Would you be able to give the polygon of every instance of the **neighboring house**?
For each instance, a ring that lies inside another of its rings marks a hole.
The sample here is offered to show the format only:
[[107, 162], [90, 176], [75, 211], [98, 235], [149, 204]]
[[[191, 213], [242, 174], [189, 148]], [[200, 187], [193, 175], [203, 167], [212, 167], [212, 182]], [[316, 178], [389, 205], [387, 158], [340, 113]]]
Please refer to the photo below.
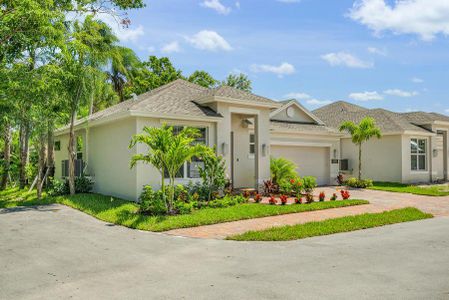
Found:
[[[128, 145], [133, 135], [141, 133], [144, 126], [160, 126], [167, 123], [179, 131], [184, 125], [199, 128], [202, 135], [198, 140], [210, 146], [216, 145], [218, 153], [225, 158], [229, 177], [235, 188], [260, 186], [265, 180], [270, 178], [270, 157], [284, 157], [296, 162], [300, 176], [315, 175], [320, 185], [333, 184], [340, 170], [340, 158], [349, 159], [349, 167], [356, 166], [355, 149], [346, 136], [337, 130], [342, 109], [354, 110], [354, 117], [343, 118], [357, 121], [364, 113], [368, 114], [369, 110], [342, 102], [325, 107], [312, 113], [294, 100], [279, 102], [225, 86], [210, 90], [180, 79], [166, 85], [77, 121], [75, 127], [77, 139], [77, 173], [84, 171], [95, 180], [94, 191], [136, 201], [144, 185], [149, 184], [158, 189], [160, 181], [159, 172], [151, 166], [140, 162], [133, 170], [129, 167], [131, 156], [148, 150], [141, 144], [129, 150]], [[373, 141], [377, 151], [370, 151], [371, 143], [364, 147], [367, 160], [376, 163], [365, 163], [364, 174], [377, 180], [406, 181], [429, 181], [447, 170], [447, 131], [449, 127], [449, 118], [431, 114], [427, 117], [446, 118], [442, 121], [429, 121], [421, 115], [401, 115], [401, 124], [405, 129], [395, 132], [394, 138], [390, 138], [389, 132], [394, 133], [390, 127], [395, 127], [397, 122], [392, 116], [400, 115], [384, 111], [386, 116], [377, 121], [386, 134], [380, 141]], [[55, 131], [55, 144], [56, 178], [65, 178], [68, 172], [68, 126]], [[198, 167], [202, 161], [193, 161], [185, 164], [179, 173], [178, 184], [199, 180]], [[410, 142], [414, 143], [426, 149], [425, 153], [410, 154]], [[417, 160], [417, 170], [411, 170], [410, 159]], [[419, 117], [420, 126], [412, 125], [409, 120]], [[420, 170], [423, 158], [426, 162], [424, 170]], [[440, 130], [444, 135], [437, 134]], [[426, 140], [424, 147], [422, 139]], [[354, 175], [357, 170], [351, 170]], [[438, 152], [432, 151], [441, 148]]]

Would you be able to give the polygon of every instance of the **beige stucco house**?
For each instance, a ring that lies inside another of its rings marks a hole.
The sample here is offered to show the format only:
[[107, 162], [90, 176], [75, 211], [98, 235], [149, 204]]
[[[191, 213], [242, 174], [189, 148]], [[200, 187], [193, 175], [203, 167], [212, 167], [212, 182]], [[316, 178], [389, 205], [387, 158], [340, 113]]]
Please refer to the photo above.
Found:
[[[209, 89], [181, 80], [177, 80], [164, 86], [96, 113], [76, 123], [78, 172], [82, 170], [94, 179], [96, 192], [134, 200], [138, 199], [144, 185], [150, 184], [158, 188], [161, 175], [152, 167], [143, 163], [130, 170], [129, 164], [131, 156], [148, 150], [142, 145], [128, 149], [131, 136], [142, 132], [143, 126], [159, 126], [166, 124], [174, 126], [176, 130], [184, 126], [198, 127], [202, 134], [200, 140], [210, 146], [216, 146], [217, 152], [225, 158], [229, 177], [235, 188], [260, 186], [270, 176], [269, 157], [284, 157], [296, 162], [300, 176], [315, 175], [320, 185], [333, 184], [340, 171], [344, 171], [347, 175], [356, 174], [356, 150], [349, 138], [337, 130], [338, 124], [347, 119], [357, 121], [365, 115], [371, 115], [376, 118], [384, 133], [383, 139], [371, 141], [364, 146], [364, 175], [375, 180], [405, 182], [427, 182], [447, 178], [449, 118], [441, 115], [424, 113], [408, 114], [397, 114], [381, 110], [369, 110], [343, 102], [337, 102], [313, 112], [309, 111], [295, 100], [279, 102], [229, 87]], [[55, 144], [56, 178], [63, 178], [68, 174], [67, 165], [68, 127], [56, 131]], [[182, 183], [199, 180], [198, 167], [202, 161], [191, 161], [180, 170], [177, 182]]]

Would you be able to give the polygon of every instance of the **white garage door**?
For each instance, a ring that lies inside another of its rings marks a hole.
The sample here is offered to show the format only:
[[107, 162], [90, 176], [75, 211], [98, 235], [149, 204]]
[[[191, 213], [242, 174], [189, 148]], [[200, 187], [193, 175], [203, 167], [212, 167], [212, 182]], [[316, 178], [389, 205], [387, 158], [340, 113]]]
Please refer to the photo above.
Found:
[[296, 170], [301, 177], [306, 176], [313, 176], [317, 178], [317, 183], [320, 185], [327, 185], [330, 181], [330, 156], [328, 147], [318, 147], [296, 146], [281, 146], [271, 145], [271, 155], [274, 157], [283, 157], [294, 162], [298, 167]]

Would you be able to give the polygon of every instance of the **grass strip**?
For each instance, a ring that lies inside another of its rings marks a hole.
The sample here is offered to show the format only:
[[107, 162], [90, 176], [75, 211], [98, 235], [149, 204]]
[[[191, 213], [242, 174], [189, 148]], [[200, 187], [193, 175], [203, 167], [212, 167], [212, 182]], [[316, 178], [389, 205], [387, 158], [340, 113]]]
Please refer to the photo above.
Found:
[[404, 184], [400, 183], [386, 182], [374, 182], [373, 186], [368, 189], [404, 193], [409, 193], [418, 195], [435, 196], [449, 196], [449, 187], [445, 186], [435, 186], [423, 187]]
[[251, 231], [238, 235], [227, 237], [228, 240], [245, 241], [281, 241], [294, 240], [317, 236], [328, 235], [337, 233], [353, 231], [398, 223], [418, 220], [432, 218], [432, 215], [423, 212], [415, 208], [410, 207], [379, 213], [369, 213], [353, 216], [349, 216], [321, 221], [301, 224], [290, 226], [275, 227], [260, 231]]

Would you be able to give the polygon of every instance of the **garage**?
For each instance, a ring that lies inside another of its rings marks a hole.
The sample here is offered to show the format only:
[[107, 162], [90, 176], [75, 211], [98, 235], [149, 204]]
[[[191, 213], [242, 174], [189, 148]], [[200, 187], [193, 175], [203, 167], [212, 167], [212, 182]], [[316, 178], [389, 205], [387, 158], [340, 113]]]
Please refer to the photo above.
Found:
[[330, 181], [330, 158], [329, 147], [296, 146], [272, 145], [271, 148], [271, 155], [274, 157], [283, 157], [295, 163], [298, 167], [296, 171], [301, 177], [306, 176], [313, 176], [317, 178], [318, 185], [327, 185]]

